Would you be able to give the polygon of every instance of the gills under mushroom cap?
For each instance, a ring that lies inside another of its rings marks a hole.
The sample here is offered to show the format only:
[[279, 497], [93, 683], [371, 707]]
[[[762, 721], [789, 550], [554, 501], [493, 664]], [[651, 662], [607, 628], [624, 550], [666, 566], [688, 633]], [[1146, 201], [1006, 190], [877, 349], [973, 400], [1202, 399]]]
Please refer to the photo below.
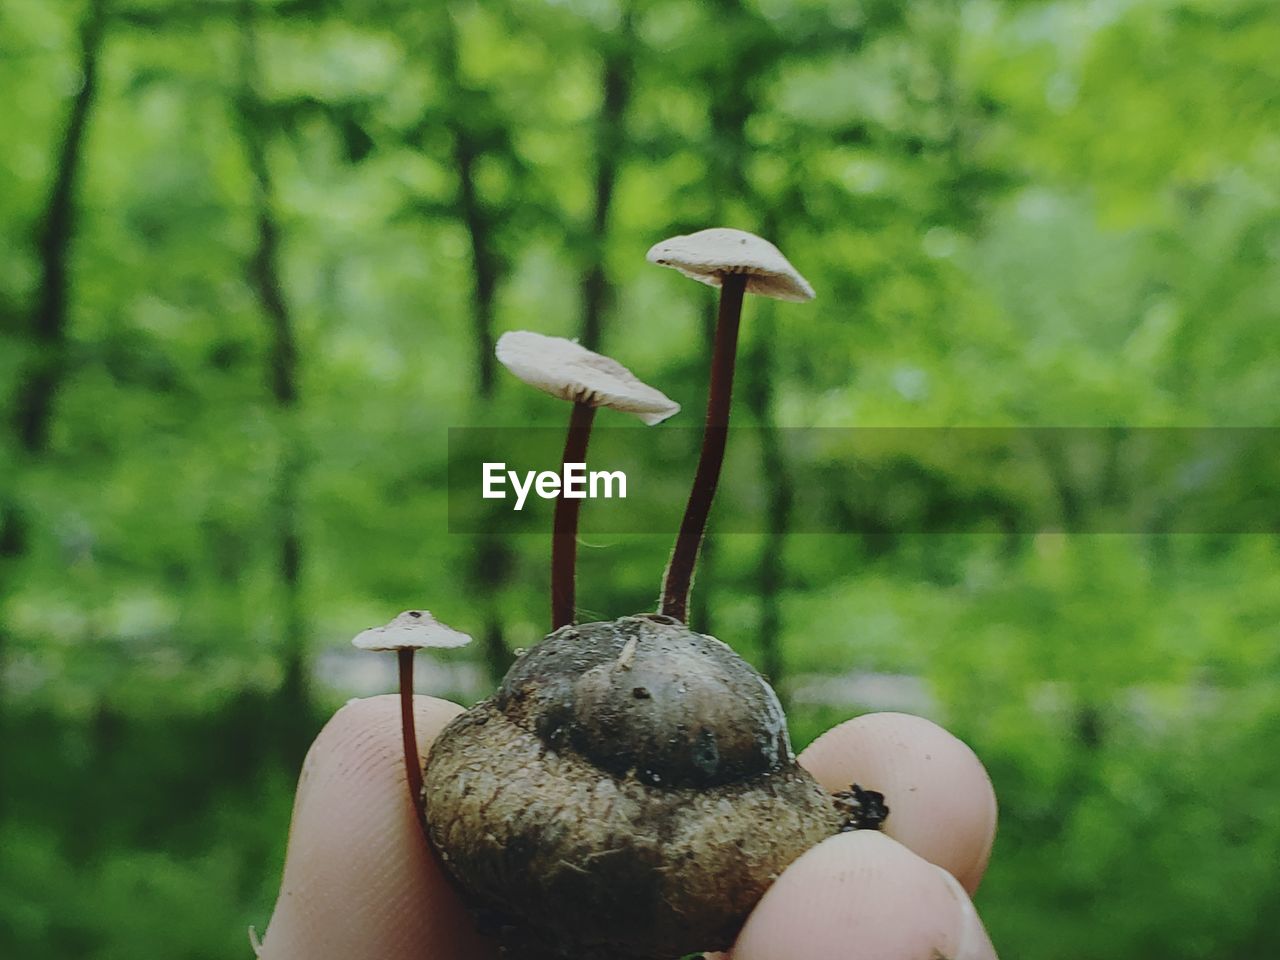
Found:
[[815, 298], [813, 288], [772, 243], [748, 232], [731, 228], [709, 228], [687, 235], [677, 235], [652, 246], [645, 257], [649, 262], [674, 268], [686, 276], [711, 286], [720, 287], [724, 275], [741, 274], [747, 275], [746, 292], [781, 300], [801, 302]]
[[498, 360], [512, 373], [524, 382], [558, 398], [595, 407], [606, 407], [635, 415], [648, 425], [654, 425], [678, 413], [681, 407], [660, 391], [643, 383], [625, 367], [610, 358], [589, 350], [570, 340], [524, 331], [504, 333], [498, 340], [495, 352]]
[[473, 639], [468, 635], [439, 622], [426, 610], [412, 610], [403, 612], [383, 626], [370, 628], [357, 635], [351, 642], [359, 649], [378, 651], [394, 651], [404, 649], [439, 648], [459, 648]]

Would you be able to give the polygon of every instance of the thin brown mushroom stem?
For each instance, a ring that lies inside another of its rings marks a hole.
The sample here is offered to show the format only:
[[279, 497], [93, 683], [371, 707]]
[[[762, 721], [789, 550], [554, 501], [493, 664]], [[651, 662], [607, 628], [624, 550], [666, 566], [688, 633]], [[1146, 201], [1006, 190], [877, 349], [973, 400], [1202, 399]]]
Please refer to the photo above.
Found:
[[412, 804], [419, 822], [424, 824], [423, 775], [417, 741], [414, 713], [413, 668], [414, 648], [402, 648], [397, 651], [398, 661], [402, 735], [407, 782]]
[[[553, 522], [551, 592], [552, 631], [573, 623], [576, 609], [576, 567], [578, 522], [582, 498], [568, 498], [562, 490], [556, 502]], [[595, 413], [596, 406], [575, 401], [571, 415], [561, 465], [571, 463], [584, 463]]]
[[701, 451], [687, 505], [664, 578], [661, 613], [683, 622], [687, 620], [688, 600], [698, 556], [721, 472], [726, 447], [739, 326], [747, 276], [741, 273], [727, 274], [721, 277], [721, 292], [713, 350], [705, 429]]

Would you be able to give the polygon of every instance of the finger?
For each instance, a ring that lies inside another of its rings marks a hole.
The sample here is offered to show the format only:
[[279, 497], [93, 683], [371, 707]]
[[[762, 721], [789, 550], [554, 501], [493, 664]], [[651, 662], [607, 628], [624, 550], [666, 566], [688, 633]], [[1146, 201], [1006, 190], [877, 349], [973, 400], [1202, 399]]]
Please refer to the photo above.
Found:
[[980, 761], [968, 746], [938, 725], [919, 717], [897, 713], [874, 713], [858, 717], [828, 731], [800, 754], [799, 761], [829, 791], [847, 789], [853, 783], [883, 793], [890, 813], [882, 829], [923, 858], [951, 872], [971, 895], [977, 888], [987, 865], [996, 830], [997, 808], [993, 786]]
[[[446, 957], [458, 960], [487, 960], [497, 955], [495, 946], [474, 932], [474, 925], [430, 852], [408, 796], [397, 697], [385, 696], [349, 702], [328, 722], [307, 754], [295, 802], [281, 892], [259, 955], [266, 960], [420, 960], [424, 957]], [[463, 708], [446, 701], [417, 695], [414, 702], [417, 737], [425, 752], [444, 725]]]
[[734, 960], [901, 960], [942, 957], [954, 960], [996, 960], [996, 953], [964, 890], [949, 873], [931, 864], [883, 834], [869, 830], [837, 835], [809, 850], [783, 872], [750, 915], [729, 956]]

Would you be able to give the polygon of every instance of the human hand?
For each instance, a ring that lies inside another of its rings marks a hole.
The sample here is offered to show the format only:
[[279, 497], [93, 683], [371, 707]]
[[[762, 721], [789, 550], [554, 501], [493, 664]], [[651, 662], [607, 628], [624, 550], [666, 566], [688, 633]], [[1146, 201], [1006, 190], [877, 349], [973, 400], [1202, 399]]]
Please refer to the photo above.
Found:
[[[879, 960], [995, 960], [995, 953], [969, 899], [986, 868], [996, 825], [996, 799], [984, 769], [968, 747], [931, 722], [905, 714], [883, 713], [862, 716], [829, 730], [800, 755], [799, 761], [830, 791], [847, 789], [851, 782], [885, 793], [891, 813], [881, 832], [867, 830], [833, 836], [804, 854], [781, 875], [749, 917], [732, 951], [720, 960], [856, 960], [863, 957]], [[431, 854], [410, 803], [405, 778], [397, 697], [385, 696], [349, 702], [326, 725], [309, 751], [298, 787], [281, 892], [258, 956], [265, 960], [495, 960], [496, 942], [475, 932], [475, 924]], [[424, 755], [439, 732], [463, 708], [447, 701], [415, 696], [416, 730]]]

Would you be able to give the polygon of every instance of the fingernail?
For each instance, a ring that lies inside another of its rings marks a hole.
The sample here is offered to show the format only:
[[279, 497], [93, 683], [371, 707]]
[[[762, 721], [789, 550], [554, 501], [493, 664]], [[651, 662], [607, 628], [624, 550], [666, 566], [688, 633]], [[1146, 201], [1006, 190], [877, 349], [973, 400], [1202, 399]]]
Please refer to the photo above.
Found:
[[970, 898], [964, 888], [954, 876], [942, 868], [935, 867], [942, 876], [949, 890], [956, 900], [959, 913], [956, 954], [952, 960], [998, 960], [995, 950]]

